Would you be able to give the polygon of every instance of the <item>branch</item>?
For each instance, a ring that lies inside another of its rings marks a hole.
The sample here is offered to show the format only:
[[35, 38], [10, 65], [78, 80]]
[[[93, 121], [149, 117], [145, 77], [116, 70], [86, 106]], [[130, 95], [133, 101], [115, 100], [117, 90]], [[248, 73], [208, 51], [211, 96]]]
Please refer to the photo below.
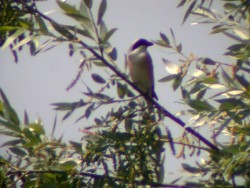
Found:
[[[188, 132], [197, 138], [201, 141], [206, 145], [215, 150], [218, 150], [218, 148], [208, 140], [200, 134], [193, 129], [189, 127], [185, 127], [185, 123], [183, 121], [172, 114], [157, 102], [150, 97], [139, 88], [133, 83], [125, 76], [119, 71], [102, 56], [98, 54], [95, 50], [88, 48], [89, 51], [96, 57], [100, 60], [108, 67], [118, 76], [131, 86], [134, 89], [138, 92], [149, 101], [153, 104], [154, 104], [157, 109], [162, 112], [165, 116], [169, 118], [182, 127], [186, 129], [187, 133]], [[83, 41], [79, 41], [79, 42], [83, 47], [87, 48], [88, 46]]]
[[[88, 177], [98, 179], [110, 179], [114, 181], [125, 182], [123, 183], [130, 184], [134, 184], [138, 185], [147, 186], [147, 185], [153, 187], [171, 187], [186, 188], [186, 186], [182, 186], [173, 184], [166, 184], [155, 182], [150, 182], [140, 181], [136, 180], [131, 182], [132, 181], [125, 180], [121, 178], [108, 176], [104, 175], [96, 174], [81, 172], [80, 171], [79, 175]], [[40, 170], [42, 171], [36, 170], [25, 171], [23, 170], [20, 170], [16, 171], [10, 171], [6, 174], [9, 175], [11, 175], [23, 173], [26, 175], [31, 174], [43, 174], [47, 173], [56, 174], [64, 174], [70, 172], [70, 171], [51, 170]]]
[[[91, 48], [84, 42], [82, 40], [78, 39], [77, 41], [81, 46], [85, 48], [94, 55], [94, 56], [100, 60], [118, 76], [144, 97], [154, 105], [160, 111], [167, 117], [182, 127], [189, 133], [191, 134], [202, 142], [206, 145], [212, 149], [217, 150], [219, 150], [216, 146], [200, 134], [190, 127], [186, 127], [186, 124], [180, 119], [171, 113], [157, 102], [150, 97], [140, 89], [123, 74], [118, 70], [101, 55]], [[45, 19], [51, 23], [56, 23], [54, 20], [47, 16], [42, 13], [38, 10], [25, 4], [22, 0], [16, 0], [18, 1], [24, 5], [31, 13], [40, 15], [41, 17]], [[71, 41], [74, 37], [75, 38], [73, 34], [68, 30], [65, 29], [66, 35]]]

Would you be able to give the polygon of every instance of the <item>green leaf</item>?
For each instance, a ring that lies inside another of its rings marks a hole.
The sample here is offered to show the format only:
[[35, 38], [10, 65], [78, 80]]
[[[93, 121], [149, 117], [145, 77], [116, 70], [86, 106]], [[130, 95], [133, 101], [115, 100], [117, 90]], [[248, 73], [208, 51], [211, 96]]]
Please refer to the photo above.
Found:
[[20, 127], [14, 124], [0, 119], [0, 125], [5, 127], [5, 128], [15, 132], [20, 133], [21, 131]]
[[93, 74], [91, 75], [93, 80], [97, 83], [103, 84], [106, 83], [105, 79], [103, 79], [100, 75], [96, 74]]
[[91, 9], [93, 3], [92, 0], [84, 0], [84, 2], [89, 9]]
[[162, 78], [159, 80], [157, 81], [160, 82], [167, 82], [177, 78], [179, 75], [177, 74], [173, 74], [166, 76]]
[[99, 7], [98, 14], [97, 24], [99, 25], [105, 13], [107, 6], [107, 1], [106, 0], [102, 0], [102, 2], [101, 2]]
[[219, 25], [220, 26], [215, 27], [217, 26], [213, 27], [212, 32], [210, 32], [210, 34], [214, 34], [224, 32], [230, 29], [223, 26]]
[[60, 8], [66, 12], [66, 13], [71, 14], [78, 14], [79, 12], [75, 7], [67, 3], [60, 0], [58, 0], [56, 1]]
[[176, 40], [175, 35], [172, 29], [173, 28], [170, 28], [170, 32], [172, 37], [174, 46], [176, 46]]
[[38, 123], [32, 123], [28, 126], [30, 130], [30, 131], [34, 132], [39, 135], [44, 135], [45, 133], [44, 129], [42, 125]]
[[108, 54], [111, 59], [115, 61], [117, 58], [117, 51], [115, 47], [107, 47], [106, 49], [105, 47], [105, 52]]
[[15, 41], [13, 40], [15, 40], [21, 35], [25, 33], [25, 30], [21, 28], [22, 29], [18, 29], [15, 33], [8, 37], [4, 44], [1, 48], [1, 50], [3, 50], [7, 47]]
[[123, 99], [126, 93], [127, 88], [126, 85], [124, 85], [119, 82], [117, 82], [117, 91], [119, 98]]
[[107, 43], [110, 38], [115, 32], [117, 29], [118, 28], [114, 28], [110, 30], [106, 33], [106, 34], [103, 39], [103, 43]]
[[181, 43], [178, 45], [177, 45], [176, 49], [177, 47], [177, 52], [180, 53], [182, 52], [182, 44]]
[[27, 155], [27, 153], [23, 150], [19, 148], [15, 147], [12, 147], [8, 148], [10, 151], [18, 156], [23, 157]]
[[216, 21], [216, 14], [215, 16], [214, 12], [207, 8], [200, 6], [198, 7], [193, 11], [192, 12], [193, 14], [205, 17], [210, 19]]
[[3, 32], [7, 32], [20, 29], [20, 27], [14, 26], [0, 26], [0, 31]]
[[218, 62], [216, 62], [209, 58], [202, 58], [201, 63], [205, 64], [206, 65], [214, 65]]
[[106, 100], [104, 101], [110, 101], [111, 99], [109, 96], [101, 93], [95, 93], [91, 96], [98, 99]]
[[74, 39], [74, 35], [71, 33], [65, 28], [63, 28], [65, 27], [59, 24], [54, 21], [52, 21], [50, 22], [53, 27], [56, 31], [70, 40], [73, 40]]
[[199, 173], [200, 173], [200, 169], [195, 167], [193, 167], [186, 163], [183, 163], [181, 164], [183, 169], [191, 173], [196, 173], [194, 174]]
[[80, 29], [75, 26], [73, 26], [65, 25], [64, 28], [67, 29], [71, 30], [71, 31], [81, 35], [83, 36], [94, 40], [95, 39], [92, 34], [89, 30], [90, 29], [83, 29], [85, 30]]
[[178, 89], [182, 82], [183, 78], [178, 74], [178, 78], [177, 76], [172, 85], [172, 86], [174, 90], [174, 91]]
[[236, 78], [239, 83], [245, 88], [246, 88], [246, 89], [250, 87], [250, 83], [248, 81], [245, 77], [244, 75], [236, 75]]
[[93, 111], [94, 111], [95, 103], [91, 104], [85, 111], [85, 115], [86, 119], [88, 119]]
[[199, 80], [204, 84], [216, 84], [217, 83], [217, 79], [211, 76], [209, 76], [205, 77], [206, 78]]
[[238, 6], [236, 4], [232, 3], [225, 3], [224, 6], [224, 8], [230, 10], [238, 8]]
[[181, 0], [179, 4], [177, 5], [177, 9], [178, 8], [184, 5], [188, 0]]
[[89, 103], [85, 103], [82, 99], [77, 102], [67, 102], [69, 103], [65, 102], [57, 103], [50, 104], [56, 107], [54, 108], [55, 110], [66, 111], [70, 110], [73, 111], [74, 109], [82, 107], [86, 105], [87, 104]]
[[171, 45], [170, 44], [169, 40], [165, 34], [161, 33], [160, 32], [160, 36], [163, 41], [164, 41], [167, 46]]
[[14, 140], [8, 141], [2, 144], [1, 147], [8, 146], [15, 146], [21, 143], [24, 143], [24, 141], [20, 139], [18, 139]]
[[73, 158], [64, 158], [66, 159], [61, 159], [59, 162], [60, 168], [63, 170], [73, 170], [77, 165], [81, 163], [81, 160]]
[[175, 147], [174, 140], [171, 133], [169, 129], [166, 128], [167, 136], [168, 136], [168, 140], [171, 151], [174, 156], [176, 155], [176, 151]]
[[37, 15], [35, 15], [35, 19], [39, 26], [41, 33], [45, 35], [49, 33], [49, 32], [45, 23], [41, 17]]
[[0, 90], [0, 94], [3, 100], [3, 106], [2, 106], [3, 108], [2, 109], [4, 116], [5, 119], [11, 123], [15, 124], [17, 127], [20, 123], [20, 122], [17, 114], [13, 108], [11, 106], [6, 96], [2, 90], [1, 88]]
[[222, 77], [225, 82], [230, 86], [232, 86], [236, 88], [237, 88], [237, 86], [233, 79], [229, 76], [228, 71], [225, 71], [222, 67]]
[[197, 1], [195, 0], [194, 0], [189, 7], [186, 12], [184, 16], [184, 18], [182, 22], [183, 25], [187, 19], [192, 11]]
[[33, 35], [31, 35], [27, 37], [20, 41], [15, 45], [12, 47], [12, 50], [15, 50], [24, 45], [28, 43], [33, 40]]
[[162, 58], [163, 62], [163, 63], [165, 66], [166, 70], [168, 73], [177, 75], [181, 73], [180, 67], [174, 63], [164, 58]]
[[25, 109], [24, 118], [24, 122], [27, 126], [29, 123], [29, 118], [26, 110]]
[[99, 26], [99, 34], [101, 38], [102, 42], [103, 43], [105, 42], [103, 40], [107, 32], [107, 27], [104, 21], [102, 20], [101, 19]]
[[197, 100], [190, 100], [189, 103], [190, 107], [191, 107], [198, 111], [213, 111], [214, 109], [214, 107], [210, 105], [210, 104], [205, 101]]
[[90, 10], [90, 9], [85, 2], [85, 1], [82, 0], [80, 3], [80, 9], [79, 7], [80, 11], [79, 9], [80, 14], [84, 16], [85, 17], [90, 18], [91, 17]]
[[228, 110], [232, 110], [239, 109], [248, 108], [248, 106], [241, 100], [233, 98], [228, 98], [230, 99], [222, 99], [214, 100], [222, 105], [219, 106], [219, 108], [221, 111]]
[[25, 138], [25, 142], [24, 146], [27, 147], [33, 147], [38, 145], [41, 144], [42, 141], [39, 133], [38, 132], [40, 131], [36, 132], [33, 128], [24, 128], [22, 131], [23, 134]]
[[154, 43], [162, 47], [170, 48], [169, 47], [171, 46], [167, 45], [166, 44], [163, 40], [157, 40], [152, 42], [154, 42]]
[[40, 46], [40, 48], [38, 51], [39, 45], [39, 38], [37, 36], [33, 36], [31, 41], [29, 42], [30, 48], [30, 54], [32, 55], [36, 55], [39, 51], [40, 49], [41, 51], [42, 46]]
[[108, 67], [101, 61], [93, 61], [92, 63], [96, 65], [96, 66], [103, 67]]
[[82, 143], [77, 142], [73, 141], [69, 141], [69, 142], [74, 148], [77, 153], [82, 154], [83, 152], [82, 147]]

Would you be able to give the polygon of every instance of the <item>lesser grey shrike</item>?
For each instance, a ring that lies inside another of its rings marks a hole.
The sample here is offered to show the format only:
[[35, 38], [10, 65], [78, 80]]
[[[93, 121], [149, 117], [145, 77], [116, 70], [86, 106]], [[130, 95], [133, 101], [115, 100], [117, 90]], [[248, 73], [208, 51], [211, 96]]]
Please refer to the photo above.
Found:
[[[153, 45], [153, 43], [148, 41], [144, 39], [137, 39], [132, 45], [129, 49], [126, 58], [126, 62], [129, 69], [129, 73], [132, 80], [138, 88], [139, 88], [150, 97], [158, 100], [158, 98], [154, 90], [154, 81], [153, 66], [151, 57], [147, 50], [148, 47]], [[149, 106], [150, 102], [146, 100]]]

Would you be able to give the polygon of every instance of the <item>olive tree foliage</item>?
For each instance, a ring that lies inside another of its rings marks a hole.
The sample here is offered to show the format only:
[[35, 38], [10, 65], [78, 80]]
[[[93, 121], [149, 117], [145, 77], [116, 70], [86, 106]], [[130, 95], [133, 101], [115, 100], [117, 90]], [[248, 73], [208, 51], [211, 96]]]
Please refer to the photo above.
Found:
[[[31, 56], [50, 50], [60, 44], [68, 44], [69, 56], [77, 54], [81, 56], [78, 72], [74, 80], [66, 89], [70, 90], [80, 80], [83, 71], [89, 71], [92, 80], [96, 83], [95, 87], [85, 82], [86, 90], [82, 92], [82, 98], [72, 102], [54, 102], [55, 110], [64, 112], [64, 121], [77, 111], [83, 114], [75, 121], [83, 121], [86, 126], [81, 130], [84, 135], [82, 140], [64, 143], [62, 137], [56, 138], [54, 134], [57, 123], [56, 117], [50, 137], [45, 132], [42, 121], [30, 122], [27, 112], [22, 120], [20, 119], [1, 88], [0, 116], [1, 134], [11, 138], [0, 146], [6, 148], [6, 153], [0, 156], [0, 187], [13, 187], [17, 186], [30, 187], [100, 187], [177, 186], [181, 177], [172, 182], [164, 182], [164, 166], [169, 164], [165, 159], [165, 148], [169, 146], [173, 156], [184, 159], [186, 155], [196, 157], [208, 152], [209, 157], [193, 166], [189, 164], [182, 164], [183, 168], [191, 174], [199, 175], [198, 179], [182, 182], [186, 186], [198, 187], [213, 186], [235, 187], [250, 184], [249, 175], [250, 157], [249, 144], [250, 126], [249, 121], [250, 107], [250, 85], [249, 81], [250, 63], [249, 59], [250, 53], [250, 4], [248, 0], [223, 0], [224, 12], [219, 12], [212, 10], [213, 0], [180, 0], [178, 7], [186, 8], [183, 23], [193, 18], [195, 24], [213, 24], [211, 34], [222, 34], [236, 42], [227, 48], [224, 55], [229, 57], [227, 62], [219, 62], [210, 57], [198, 57], [194, 54], [184, 54], [183, 47], [171, 28], [169, 34], [161, 33], [158, 39], [153, 42], [168, 51], [175, 52], [181, 62], [172, 62], [164, 56], [163, 61], [169, 74], [159, 82], [172, 82], [173, 92], [180, 90], [183, 98], [182, 103], [190, 109], [174, 115], [144, 93], [134, 84], [130, 81], [127, 74], [117, 66], [117, 50], [109, 41], [117, 29], [109, 29], [105, 23], [103, 17], [107, 9], [107, 0], [100, 1], [97, 12], [93, 12], [93, 4], [91, 0], [81, 0], [79, 6], [74, 6], [62, 1], [56, 1], [59, 7], [67, 17], [71, 18], [75, 21], [71, 26], [57, 22], [37, 9], [35, 0], [3, 0], [1, 4], [1, 18], [0, 33], [2, 50], [9, 46], [13, 53], [15, 61], [18, 62], [18, 52], [25, 46], [29, 47]], [[179, 137], [173, 135], [165, 122], [170, 119], [183, 128], [183, 134]], [[211, 140], [198, 133], [201, 127], [206, 127], [210, 132]], [[141, 95], [152, 102], [154, 108], [149, 110], [145, 102], [139, 99]], [[182, 116], [192, 117], [187, 125], [181, 120]], [[219, 142], [221, 135], [229, 138], [231, 142]]]

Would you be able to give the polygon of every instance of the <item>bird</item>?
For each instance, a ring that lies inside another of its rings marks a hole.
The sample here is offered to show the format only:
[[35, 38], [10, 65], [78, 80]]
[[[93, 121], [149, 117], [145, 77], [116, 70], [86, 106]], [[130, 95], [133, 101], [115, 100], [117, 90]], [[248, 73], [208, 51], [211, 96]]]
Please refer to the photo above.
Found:
[[[145, 39], [137, 39], [131, 46], [128, 51], [126, 57], [126, 63], [128, 67], [129, 71], [129, 74], [134, 84], [151, 98], [156, 98], [154, 99], [158, 100], [158, 98], [155, 92], [154, 87], [154, 77], [152, 59], [150, 55], [147, 50], [147, 48], [153, 45], [153, 43], [148, 41]], [[146, 98], [146, 101], [148, 105], [148, 107], [152, 105], [151, 104]]]

